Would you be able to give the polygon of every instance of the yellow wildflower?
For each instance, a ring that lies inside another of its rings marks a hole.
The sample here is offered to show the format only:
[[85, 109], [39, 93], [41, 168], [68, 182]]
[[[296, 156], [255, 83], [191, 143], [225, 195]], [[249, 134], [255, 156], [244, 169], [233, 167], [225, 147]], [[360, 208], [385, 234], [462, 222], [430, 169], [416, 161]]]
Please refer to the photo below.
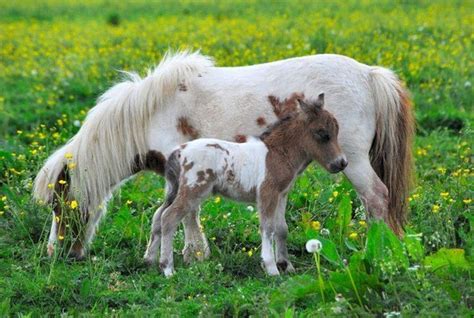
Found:
[[250, 249], [247, 253], [250, 258], [253, 254], [253, 251], [251, 250]]
[[58, 239], [60, 240], [64, 240], [64, 236], [62, 235], [58, 235]]
[[2, 196], [1, 199], [1, 201], [6, 201], [7, 199], [7, 197], [6, 196]]
[[358, 222], [360, 226], [364, 227], [368, 226], [367, 225], [366, 221], [362, 220]]
[[50, 183], [46, 186], [50, 189], [53, 189], [54, 188], [54, 184], [52, 183]]
[[59, 180], [58, 183], [63, 185], [67, 183], [65, 180]]
[[60, 222], [60, 217], [59, 216], [55, 216], [55, 220], [57, 224], [58, 223]]
[[438, 167], [437, 170], [441, 175], [444, 175], [446, 172], [446, 168], [442, 167]]
[[463, 203], [468, 204], [472, 202], [472, 200], [470, 199], [463, 199]]
[[432, 212], [437, 213], [439, 212], [440, 208], [440, 206], [436, 204], [435, 203], [432, 207]]
[[358, 233], [354, 232], [353, 232], [349, 234], [349, 238], [354, 239], [356, 239], [358, 237]]
[[449, 192], [441, 192], [440, 195], [441, 197], [446, 198], [449, 196]]
[[132, 204], [134, 202], [130, 200], [127, 200], [126, 203], [128, 205]]
[[69, 152], [65, 154], [65, 158], [69, 160], [73, 158], [73, 154]]
[[339, 194], [339, 192], [337, 191], [335, 191], [332, 193], [333, 197], [337, 197]]
[[321, 225], [319, 221], [312, 221], [311, 223], [311, 227], [315, 230], [319, 230], [321, 227]]
[[214, 199], [214, 203], [219, 204], [221, 202], [221, 198], [222, 197], [218, 196]]
[[75, 168], [76, 167], [76, 163], [71, 162], [71, 163], [68, 164], [68, 168], [71, 170]]
[[74, 201], [71, 201], [70, 206], [73, 210], [74, 209], [78, 207], [78, 204], [76, 200], [72, 200]]

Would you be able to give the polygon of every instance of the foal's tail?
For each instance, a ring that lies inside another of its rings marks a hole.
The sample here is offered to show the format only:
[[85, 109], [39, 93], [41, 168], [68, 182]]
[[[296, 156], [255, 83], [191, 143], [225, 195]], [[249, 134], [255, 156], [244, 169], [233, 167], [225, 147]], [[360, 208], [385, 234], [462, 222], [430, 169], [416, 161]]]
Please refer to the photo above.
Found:
[[[128, 79], [112, 87], [100, 97], [96, 106], [92, 108], [79, 132], [64, 146], [54, 153], [40, 170], [35, 181], [34, 196], [45, 202], [53, 202], [55, 187], [61, 175], [67, 175], [70, 180], [66, 180], [71, 197], [77, 200], [83, 212], [96, 210], [110, 194], [113, 187], [136, 172], [137, 167], [144, 166], [149, 149], [147, 133], [154, 114], [164, 109], [169, 99], [173, 97], [179, 87], [203, 73], [213, 65], [210, 59], [198, 53], [181, 52], [173, 55], [167, 54], [158, 66], [145, 77], [141, 78], [135, 74], [128, 74]], [[60, 174], [68, 168], [67, 174]]]
[[376, 132], [370, 153], [371, 157], [371, 163], [376, 172], [388, 189], [389, 222], [393, 230], [400, 236], [403, 232], [403, 226], [406, 221], [407, 200], [412, 182], [412, 170], [413, 166], [412, 151], [412, 141], [415, 130], [415, 125], [409, 93], [404, 87], [396, 75], [390, 70], [379, 67], [373, 67], [370, 72], [370, 82], [374, 98], [376, 114]]

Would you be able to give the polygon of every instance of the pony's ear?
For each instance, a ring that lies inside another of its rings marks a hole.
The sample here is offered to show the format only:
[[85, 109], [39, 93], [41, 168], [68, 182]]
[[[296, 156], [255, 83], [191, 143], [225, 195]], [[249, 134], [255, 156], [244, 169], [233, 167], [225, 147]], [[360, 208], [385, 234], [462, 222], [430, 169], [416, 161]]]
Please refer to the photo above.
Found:
[[313, 104], [318, 110], [323, 109], [324, 105], [324, 92], [323, 92], [318, 95], [318, 98]]

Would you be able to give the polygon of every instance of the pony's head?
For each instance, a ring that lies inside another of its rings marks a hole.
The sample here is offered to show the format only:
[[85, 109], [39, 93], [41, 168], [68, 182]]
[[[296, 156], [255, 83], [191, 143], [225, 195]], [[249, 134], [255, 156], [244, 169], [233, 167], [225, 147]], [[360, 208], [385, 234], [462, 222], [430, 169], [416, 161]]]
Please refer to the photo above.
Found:
[[344, 170], [348, 162], [338, 143], [338, 135], [339, 127], [337, 121], [333, 115], [324, 109], [324, 93], [321, 93], [315, 101], [309, 102], [302, 99], [297, 99], [302, 110], [301, 116], [303, 120], [304, 129], [302, 131], [301, 141], [305, 150], [310, 158], [316, 161], [327, 170], [332, 173], [336, 173]]

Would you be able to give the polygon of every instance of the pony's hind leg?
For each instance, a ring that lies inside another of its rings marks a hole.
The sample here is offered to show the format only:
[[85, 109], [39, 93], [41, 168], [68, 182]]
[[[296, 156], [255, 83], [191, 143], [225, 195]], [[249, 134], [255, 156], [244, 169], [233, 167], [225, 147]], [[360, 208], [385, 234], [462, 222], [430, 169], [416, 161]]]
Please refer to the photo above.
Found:
[[347, 167], [344, 171], [345, 174], [353, 184], [362, 202], [370, 217], [383, 220], [389, 225], [390, 225], [388, 206], [388, 191], [386, 186], [377, 175], [370, 163], [368, 156], [364, 155], [356, 156], [352, 155], [348, 161], [349, 163]]
[[277, 267], [281, 270], [288, 273], [296, 271], [288, 258], [287, 241], [288, 231], [288, 227], [285, 219], [285, 215], [287, 200], [287, 194], [282, 194], [279, 199], [278, 204], [275, 215], [275, 235], [274, 235], [276, 250], [276, 255]]
[[210, 251], [207, 240], [200, 223], [200, 217], [199, 215], [200, 209], [199, 205], [196, 209], [185, 215], [183, 219], [183, 223], [185, 240], [185, 244], [182, 252], [183, 256], [184, 262], [188, 264], [194, 259], [201, 261], [208, 258], [210, 254]]

